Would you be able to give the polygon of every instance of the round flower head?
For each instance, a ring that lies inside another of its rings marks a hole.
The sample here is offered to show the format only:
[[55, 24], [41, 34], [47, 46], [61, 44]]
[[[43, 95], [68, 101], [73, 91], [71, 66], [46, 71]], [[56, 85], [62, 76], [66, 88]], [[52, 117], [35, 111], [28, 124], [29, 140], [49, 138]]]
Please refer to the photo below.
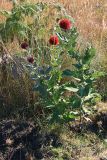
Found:
[[61, 28], [65, 30], [67, 30], [71, 29], [71, 25], [72, 25], [69, 19], [62, 19], [62, 21], [61, 19], [59, 23], [60, 27]]
[[29, 56], [28, 55], [27, 60], [29, 63], [33, 63], [34, 61], [34, 57], [33, 56]]
[[28, 44], [27, 42], [22, 42], [21, 45], [22, 50], [23, 49], [27, 49], [29, 45]]
[[50, 37], [49, 42], [51, 45], [58, 45], [59, 44], [59, 40], [57, 36], [58, 35], [54, 35]]

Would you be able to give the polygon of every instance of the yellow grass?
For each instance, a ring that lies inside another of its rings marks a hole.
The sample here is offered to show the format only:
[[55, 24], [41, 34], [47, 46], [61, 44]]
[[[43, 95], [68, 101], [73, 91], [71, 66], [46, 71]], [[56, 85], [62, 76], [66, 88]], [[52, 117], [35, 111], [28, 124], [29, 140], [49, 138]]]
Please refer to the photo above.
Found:
[[[5, 9], [8, 10], [11, 10], [12, 6], [12, 2], [7, 1], [7, 2], [4, 0], [0, 0], [0, 10], [4, 9], [3, 10]], [[0, 22], [4, 21], [5, 20], [5, 16], [4, 18], [1, 14], [0, 17]]]

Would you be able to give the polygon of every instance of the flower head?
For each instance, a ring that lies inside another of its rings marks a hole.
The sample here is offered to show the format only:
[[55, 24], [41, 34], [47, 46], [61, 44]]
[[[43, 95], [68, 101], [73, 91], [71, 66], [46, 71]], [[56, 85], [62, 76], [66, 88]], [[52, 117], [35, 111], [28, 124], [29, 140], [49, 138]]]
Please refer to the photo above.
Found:
[[27, 42], [22, 42], [21, 45], [22, 50], [23, 49], [27, 49], [29, 45], [28, 44]]
[[67, 30], [71, 29], [71, 25], [72, 25], [69, 19], [62, 19], [62, 21], [61, 19], [59, 23], [60, 27], [61, 28], [65, 30]]
[[57, 35], [54, 35], [50, 37], [49, 42], [51, 45], [58, 45], [59, 44], [59, 40]]
[[27, 60], [29, 63], [33, 63], [34, 61], [34, 57], [33, 56], [29, 56], [28, 55]]

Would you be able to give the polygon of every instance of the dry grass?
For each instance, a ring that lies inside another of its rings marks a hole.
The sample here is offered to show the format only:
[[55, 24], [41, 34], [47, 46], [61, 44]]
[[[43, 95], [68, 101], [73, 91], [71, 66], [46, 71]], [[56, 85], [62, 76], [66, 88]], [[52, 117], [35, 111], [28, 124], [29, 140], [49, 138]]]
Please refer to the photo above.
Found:
[[82, 40], [84, 39], [84, 41], [92, 42], [92, 43], [95, 47], [97, 50], [97, 61], [99, 61], [104, 60], [105, 54], [107, 50], [106, 43], [107, 24], [107, 12], [106, 14], [107, 6], [107, 1], [105, 0], [69, 0], [65, 2], [62, 0], [62, 2], [68, 10], [70, 14], [74, 17], [76, 21], [76, 25], [82, 37], [83, 37]]
[[[12, 6], [12, 2], [8, 2], [10, 1], [6, 2], [5, 0], [0, 0], [0, 11], [1, 9], [5, 10], [3, 9], [10, 10], [11, 10]], [[5, 16], [4, 18], [1, 14], [0, 16], [0, 22], [5, 21]]]
[[69, 159], [82, 160], [101, 160], [99, 159], [107, 156], [106, 144], [105, 146], [103, 142], [103, 141], [100, 140], [95, 134], [90, 132], [82, 133], [78, 135], [74, 133], [68, 131], [67, 133], [67, 128], [64, 132], [64, 129], [61, 133], [61, 139], [64, 145], [63, 148], [62, 153], [64, 153], [68, 154]]

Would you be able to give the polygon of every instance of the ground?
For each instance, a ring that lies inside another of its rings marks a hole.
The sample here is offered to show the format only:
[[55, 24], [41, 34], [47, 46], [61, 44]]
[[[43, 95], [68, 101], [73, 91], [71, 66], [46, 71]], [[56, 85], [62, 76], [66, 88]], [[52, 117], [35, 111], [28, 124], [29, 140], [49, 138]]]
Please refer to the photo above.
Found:
[[106, 160], [107, 156], [107, 142], [106, 125], [104, 128], [104, 122], [102, 119], [102, 125], [100, 128], [97, 124], [91, 123], [87, 124], [82, 127], [82, 125], [72, 125], [68, 127], [63, 125], [62, 130], [59, 125], [58, 125], [52, 129], [42, 128], [35, 123], [31, 121], [9, 120], [3, 120], [0, 124], [0, 160], [34, 160], [38, 159], [37, 160], [41, 159], [48, 160]]

